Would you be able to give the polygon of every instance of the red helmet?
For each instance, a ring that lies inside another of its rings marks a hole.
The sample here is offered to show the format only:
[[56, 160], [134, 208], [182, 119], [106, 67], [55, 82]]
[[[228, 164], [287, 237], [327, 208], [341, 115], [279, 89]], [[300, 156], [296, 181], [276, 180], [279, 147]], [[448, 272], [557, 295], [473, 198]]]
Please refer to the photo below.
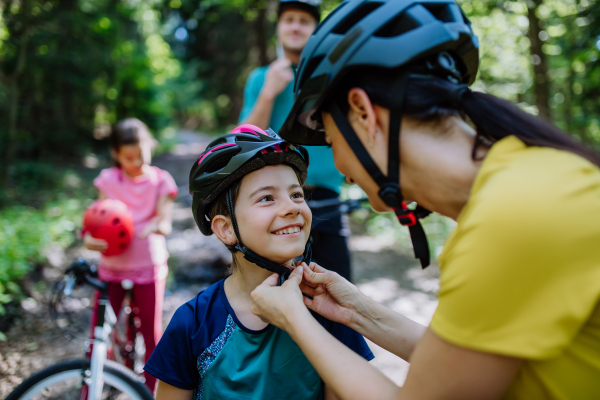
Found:
[[121, 254], [126, 250], [130, 243], [134, 233], [134, 228], [132, 215], [125, 204], [119, 200], [111, 199], [95, 200], [87, 209], [84, 214], [83, 223], [83, 232], [89, 232], [92, 237], [105, 240], [108, 244], [108, 249], [101, 254], [107, 256], [111, 256]]

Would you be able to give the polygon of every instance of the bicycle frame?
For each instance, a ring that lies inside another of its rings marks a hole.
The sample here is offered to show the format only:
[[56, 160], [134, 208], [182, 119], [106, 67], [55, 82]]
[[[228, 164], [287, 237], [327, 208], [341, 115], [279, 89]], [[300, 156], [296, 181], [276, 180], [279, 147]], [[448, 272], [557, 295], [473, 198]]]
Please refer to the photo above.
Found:
[[90, 375], [81, 377], [83, 378], [82, 392], [80, 398], [83, 400], [101, 400], [104, 380], [103, 375], [104, 366], [106, 362], [108, 353], [108, 343], [110, 334], [117, 319], [113, 309], [109, 302], [107, 290], [107, 283], [88, 275], [84, 270], [90, 267], [83, 260], [78, 263], [74, 263], [70, 268], [74, 273], [64, 290], [64, 295], [70, 295], [72, 289], [78, 283], [85, 283], [89, 285], [100, 292], [100, 297], [98, 303], [96, 323], [93, 329], [93, 338], [90, 344], [92, 346], [90, 368]]

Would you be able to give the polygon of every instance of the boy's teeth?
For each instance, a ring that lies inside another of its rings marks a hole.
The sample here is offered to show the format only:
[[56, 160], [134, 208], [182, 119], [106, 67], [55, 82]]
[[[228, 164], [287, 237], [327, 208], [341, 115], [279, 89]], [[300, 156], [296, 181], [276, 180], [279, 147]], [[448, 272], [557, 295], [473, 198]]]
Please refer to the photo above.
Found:
[[284, 234], [295, 233], [300, 231], [300, 228], [298, 227], [293, 227], [291, 228], [287, 228], [280, 230], [276, 232], [275, 233], [279, 235]]

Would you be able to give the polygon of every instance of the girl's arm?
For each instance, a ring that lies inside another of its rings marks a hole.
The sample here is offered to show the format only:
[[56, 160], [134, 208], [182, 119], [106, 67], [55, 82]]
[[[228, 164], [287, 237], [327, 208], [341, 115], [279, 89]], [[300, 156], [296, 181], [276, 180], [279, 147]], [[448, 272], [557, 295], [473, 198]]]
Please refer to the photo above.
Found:
[[[89, 232], [84, 234], [83, 240], [84, 246], [89, 250], [104, 252], [108, 248], [108, 244], [105, 240], [101, 239], [97, 239], [91, 236]], [[98, 200], [103, 200], [107, 198], [105, 193], [99, 190], [98, 193]]]
[[158, 380], [158, 386], [155, 398], [157, 400], [191, 400], [193, 396], [193, 390], [184, 390], [168, 384], [162, 381]]
[[[423, 336], [411, 357], [411, 368], [403, 391], [374, 367], [327, 332], [311, 315], [303, 304], [299, 285], [301, 281], [302, 267], [298, 267], [281, 287], [277, 287], [277, 277], [275, 273], [253, 291], [253, 313], [287, 331], [302, 350], [328, 387], [341, 399], [418, 399], [431, 400], [454, 399], [497, 399], [501, 397], [514, 377], [522, 361], [518, 359], [461, 348], [443, 340], [429, 330]], [[402, 341], [401, 335], [390, 333], [395, 340]], [[264, 306], [274, 304], [278, 307]]]
[[158, 199], [156, 213], [157, 215], [148, 223], [139, 237], [143, 238], [147, 237], [151, 233], [155, 233], [167, 236], [172, 232], [172, 213], [174, 200], [171, 195], [165, 195]]

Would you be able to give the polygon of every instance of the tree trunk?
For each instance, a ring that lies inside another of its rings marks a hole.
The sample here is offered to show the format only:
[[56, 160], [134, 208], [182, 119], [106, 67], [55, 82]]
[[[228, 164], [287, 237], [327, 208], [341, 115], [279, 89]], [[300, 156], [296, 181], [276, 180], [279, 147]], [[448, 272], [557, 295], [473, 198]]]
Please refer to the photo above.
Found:
[[261, 66], [269, 65], [269, 61], [267, 53], [266, 23], [267, 21], [267, 2], [258, 0], [257, 5], [258, 9], [258, 13], [257, 17], [255, 21], [255, 30], [258, 50], [259, 52], [259, 62]]
[[548, 63], [546, 55], [542, 50], [542, 42], [539, 37], [541, 30], [540, 21], [536, 14], [537, 9], [543, 2], [543, 0], [527, 0], [529, 26], [528, 35], [531, 45], [531, 55], [533, 62], [534, 86], [533, 84], [536, 105], [539, 111], [539, 116], [547, 121], [551, 121], [549, 104], [550, 94], [550, 85], [548, 77]]
[[8, 79], [9, 97], [8, 124], [8, 134], [6, 146], [4, 153], [4, 164], [2, 167], [2, 172], [0, 178], [2, 186], [6, 187], [8, 183], [8, 174], [10, 166], [13, 164], [16, 157], [18, 129], [17, 123], [19, 107], [19, 78], [24, 68], [25, 64], [29, 33], [25, 27], [21, 38], [18, 53], [17, 63], [15, 69]]

